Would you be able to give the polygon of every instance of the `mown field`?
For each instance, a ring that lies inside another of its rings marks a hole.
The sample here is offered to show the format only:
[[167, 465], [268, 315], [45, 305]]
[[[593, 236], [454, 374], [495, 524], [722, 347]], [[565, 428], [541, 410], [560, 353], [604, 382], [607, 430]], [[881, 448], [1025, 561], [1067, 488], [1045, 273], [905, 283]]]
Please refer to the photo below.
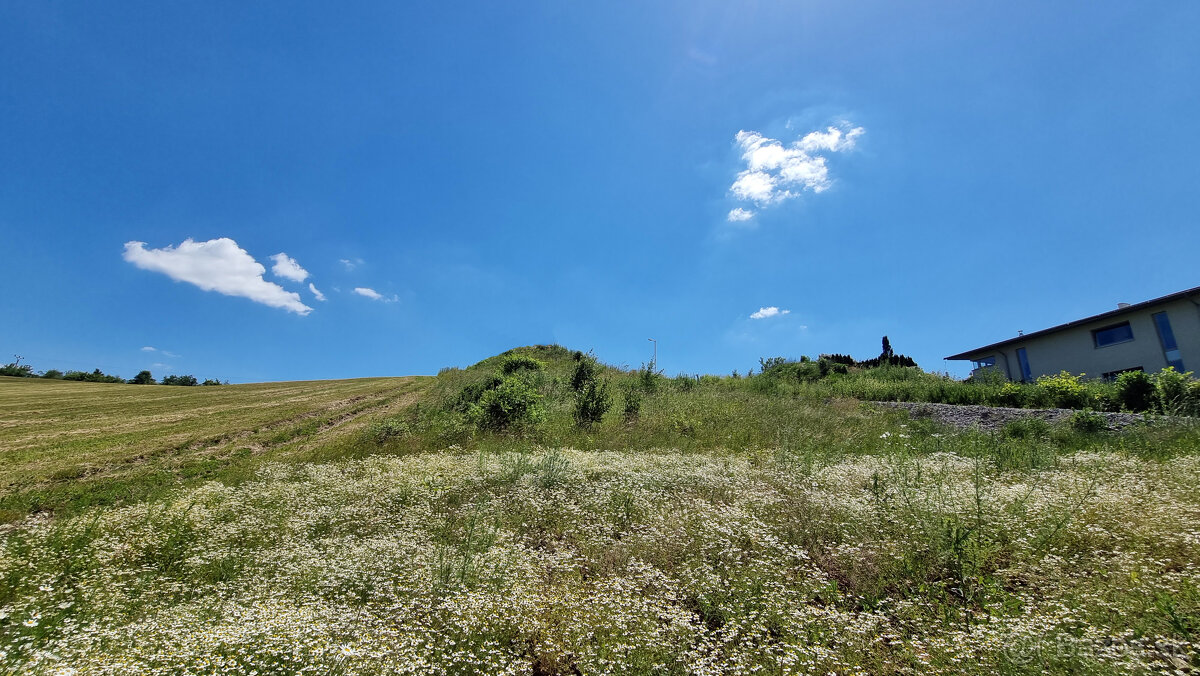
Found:
[[[10, 525], [0, 534], [0, 667], [12, 673], [664, 674], [1186, 673], [1196, 665], [1200, 612], [1200, 428], [1187, 419], [1157, 420], [1116, 433], [1081, 424], [1015, 423], [993, 434], [948, 429], [813, 388], [780, 388], [733, 378], [675, 379], [602, 367], [580, 377], [582, 355], [551, 347], [525, 349], [424, 380], [385, 380], [195, 388], [65, 385], [59, 397], [0, 382], [1, 448], [23, 459], [4, 468], [8, 495], [54, 494], [58, 507], [49, 513], [23, 498], [8, 503]], [[140, 475], [173, 477], [158, 488], [98, 501], [55, 487], [134, 480]], [[211, 469], [191, 477], [181, 467], [210, 462]], [[195, 421], [184, 410], [213, 411]]]
[[138, 386], [0, 377], [0, 522], [18, 519], [33, 511], [70, 512], [96, 504], [109, 504], [152, 496], [185, 480], [198, 478], [273, 457], [292, 457], [307, 447], [322, 444], [359, 426], [363, 415], [410, 403], [424, 380], [387, 378], [200, 387]]

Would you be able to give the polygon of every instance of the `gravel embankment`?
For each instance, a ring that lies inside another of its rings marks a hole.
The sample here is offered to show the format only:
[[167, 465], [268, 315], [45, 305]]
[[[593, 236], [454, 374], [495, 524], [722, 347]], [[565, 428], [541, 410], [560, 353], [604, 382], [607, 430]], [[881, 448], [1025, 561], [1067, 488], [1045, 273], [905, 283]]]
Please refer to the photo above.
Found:
[[[909, 410], [912, 417], [929, 417], [940, 423], [964, 429], [975, 427], [987, 431], [998, 430], [1009, 422], [1024, 418], [1036, 417], [1041, 418], [1052, 424], [1068, 421], [1075, 411], [1071, 409], [1030, 409], [982, 406], [978, 405], [955, 405], [935, 403], [901, 402], [874, 402], [880, 406]], [[1104, 412], [1097, 413], [1104, 416], [1110, 430], [1119, 430], [1143, 420], [1143, 416], [1139, 414]]]

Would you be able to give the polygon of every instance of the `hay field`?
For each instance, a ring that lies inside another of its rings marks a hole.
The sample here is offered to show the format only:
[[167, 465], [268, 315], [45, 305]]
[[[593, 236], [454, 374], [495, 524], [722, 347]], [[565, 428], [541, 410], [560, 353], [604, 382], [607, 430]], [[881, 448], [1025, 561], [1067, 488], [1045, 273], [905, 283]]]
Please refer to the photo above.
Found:
[[140, 386], [0, 377], [0, 521], [12, 521], [35, 511], [70, 512], [92, 505], [117, 503], [143, 498], [193, 478], [226, 471], [243, 461], [290, 455], [319, 443], [324, 443], [355, 428], [364, 414], [381, 413], [409, 402], [427, 378], [379, 378], [198, 387]]

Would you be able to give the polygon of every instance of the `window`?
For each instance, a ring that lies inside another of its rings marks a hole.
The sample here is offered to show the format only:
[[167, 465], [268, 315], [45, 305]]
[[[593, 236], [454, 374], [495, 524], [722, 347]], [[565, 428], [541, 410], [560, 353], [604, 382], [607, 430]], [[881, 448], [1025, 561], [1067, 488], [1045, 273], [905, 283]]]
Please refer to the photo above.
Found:
[[1095, 345], [1098, 348], [1120, 343], [1132, 341], [1134, 338], [1129, 322], [1123, 323], [1092, 331]]
[[1114, 382], [1120, 374], [1128, 372], [1142, 372], [1145, 370], [1140, 366], [1128, 368], [1107, 372], [1102, 374], [1102, 380], [1105, 382]]
[[1031, 370], [1027, 356], [1026, 349], [1023, 347], [1017, 349], [1017, 355], [1021, 371], [1022, 382], [1028, 382], [1032, 381]]
[[995, 367], [996, 361], [995, 355], [972, 361], [973, 369], [976, 370]]
[[1167, 365], [1174, 367], [1176, 371], [1183, 372], [1184, 368], [1180, 353], [1166, 312], [1160, 312], [1151, 316], [1154, 320], [1163, 350]]

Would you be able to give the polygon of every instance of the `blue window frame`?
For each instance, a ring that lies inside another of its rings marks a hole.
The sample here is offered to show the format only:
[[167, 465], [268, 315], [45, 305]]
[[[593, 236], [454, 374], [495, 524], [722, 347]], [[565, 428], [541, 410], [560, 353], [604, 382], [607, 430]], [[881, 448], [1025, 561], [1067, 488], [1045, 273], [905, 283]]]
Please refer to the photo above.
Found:
[[1021, 371], [1022, 382], [1028, 382], [1032, 381], [1031, 370], [1027, 356], [1026, 349], [1022, 347], [1017, 349], [1017, 355]]
[[1160, 312], [1152, 315], [1160, 340], [1166, 361], [1168, 365], [1174, 367], [1176, 371], [1183, 372], [1184, 367], [1178, 347], [1168, 316], [1166, 312]]
[[1132, 341], [1134, 338], [1129, 322], [1126, 321], [1120, 324], [1109, 326], [1093, 331], [1094, 345], [1098, 348], [1120, 343]]

